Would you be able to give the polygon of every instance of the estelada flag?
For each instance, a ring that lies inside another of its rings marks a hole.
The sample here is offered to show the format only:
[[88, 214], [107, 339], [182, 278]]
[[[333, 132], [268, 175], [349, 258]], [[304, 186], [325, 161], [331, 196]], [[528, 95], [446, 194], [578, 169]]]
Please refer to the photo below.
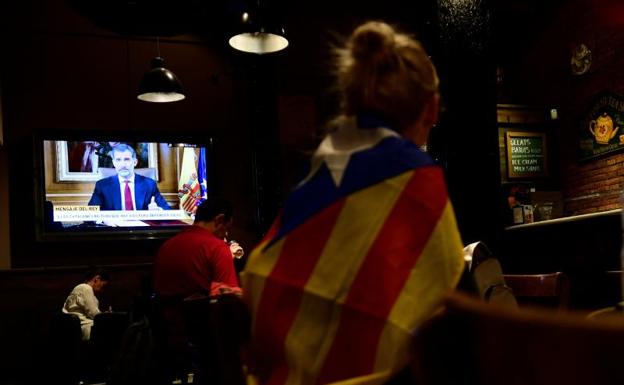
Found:
[[311, 173], [287, 198], [281, 213], [264, 239], [253, 251], [243, 274], [243, 289], [253, 316], [251, 368], [260, 384], [382, 384], [408, 363], [408, 346], [414, 330], [440, 307], [443, 293], [456, 285], [463, 269], [462, 244], [441, 169], [423, 152], [407, 140], [386, 129], [377, 129], [378, 134], [373, 145], [355, 149], [342, 161], [323, 148], [330, 143], [322, 143], [313, 160]]

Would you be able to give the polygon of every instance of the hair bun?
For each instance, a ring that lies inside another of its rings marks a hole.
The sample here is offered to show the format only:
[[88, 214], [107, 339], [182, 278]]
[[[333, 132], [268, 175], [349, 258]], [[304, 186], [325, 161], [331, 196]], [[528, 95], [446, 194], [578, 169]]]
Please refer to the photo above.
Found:
[[356, 29], [353, 34], [351, 40], [351, 54], [356, 61], [383, 61], [383, 58], [391, 54], [395, 44], [394, 36], [395, 32], [388, 24], [377, 22], [367, 22]]
[[418, 40], [386, 23], [377, 21], [369, 21], [356, 28], [349, 37], [344, 46], [336, 49], [336, 72], [339, 88], [342, 94], [342, 112], [348, 117], [362, 112], [374, 114], [381, 117], [399, 130], [406, 130], [422, 117], [422, 111], [433, 101], [432, 96], [438, 92], [438, 80], [435, 68]]

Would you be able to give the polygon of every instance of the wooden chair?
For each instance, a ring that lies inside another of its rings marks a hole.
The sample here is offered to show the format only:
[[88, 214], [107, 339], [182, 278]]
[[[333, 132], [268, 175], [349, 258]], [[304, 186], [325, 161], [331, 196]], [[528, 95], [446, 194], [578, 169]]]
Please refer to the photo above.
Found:
[[504, 278], [506, 285], [510, 287], [519, 305], [535, 305], [558, 308], [564, 308], [568, 307], [570, 294], [569, 282], [567, 276], [561, 272], [557, 272], [546, 274], [504, 274]]
[[611, 271], [606, 271], [601, 275], [599, 280], [596, 280], [594, 284], [595, 288], [595, 300], [593, 305], [597, 308], [587, 316], [591, 318], [609, 316], [613, 313], [617, 313], [621, 312], [624, 305], [622, 293], [622, 279], [624, 278], [621, 270], [609, 270]]
[[597, 385], [624, 384], [624, 372], [621, 368], [624, 357], [624, 314], [615, 320], [589, 320], [582, 314], [541, 309], [512, 309], [486, 303], [455, 291], [446, 298], [446, 311], [422, 325], [415, 336], [413, 372], [418, 384], [427, 385], [473, 384], [484, 385], [517, 384], [546, 385], [560, 384], [573, 385], [590, 384]]
[[80, 320], [77, 315], [69, 314], [57, 311], [50, 315], [49, 334], [47, 341], [46, 358], [43, 370], [47, 374], [44, 376], [54, 383], [77, 384], [83, 375], [85, 345], [82, 339]]
[[606, 301], [606, 305], [610, 305], [612, 306], [624, 300], [622, 296], [622, 288], [623, 284], [622, 280], [624, 279], [622, 270], [612, 270], [607, 272], [606, 270], [603, 284], [604, 296]]
[[158, 377], [167, 381], [179, 378], [184, 385], [187, 373], [194, 373], [193, 383], [220, 385], [245, 385], [245, 379], [241, 354], [242, 347], [248, 342], [251, 326], [251, 320], [246, 306], [238, 296], [231, 294], [225, 294], [215, 298], [204, 295], [194, 295], [187, 298], [155, 296], [153, 298], [151, 321], [155, 343], [155, 354], [157, 363]]
[[198, 367], [196, 379], [201, 383], [208, 383], [216, 385], [242, 385], [246, 384], [241, 355], [241, 349], [248, 342], [251, 325], [250, 315], [245, 305], [238, 296], [231, 294], [227, 294], [217, 297], [204, 297], [188, 298], [183, 301], [187, 333], [192, 343], [198, 347]]
[[95, 316], [91, 332], [90, 345], [90, 364], [92, 379], [93, 382], [104, 382], [108, 376], [111, 368], [119, 352], [124, 334], [130, 323], [128, 313], [122, 312], [102, 312]]

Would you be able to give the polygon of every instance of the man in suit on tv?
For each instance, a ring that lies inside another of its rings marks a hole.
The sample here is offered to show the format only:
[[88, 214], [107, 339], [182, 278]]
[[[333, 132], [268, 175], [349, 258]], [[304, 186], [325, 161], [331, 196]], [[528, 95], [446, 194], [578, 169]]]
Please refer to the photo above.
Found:
[[104, 178], [96, 182], [94, 191], [88, 205], [93, 206], [99, 206], [101, 210], [167, 210], [171, 209], [168, 204], [159, 191], [156, 182], [152, 179], [135, 173], [134, 169], [138, 162], [135, 151], [129, 144], [121, 143], [114, 146], [110, 154], [117, 174], [109, 177]]

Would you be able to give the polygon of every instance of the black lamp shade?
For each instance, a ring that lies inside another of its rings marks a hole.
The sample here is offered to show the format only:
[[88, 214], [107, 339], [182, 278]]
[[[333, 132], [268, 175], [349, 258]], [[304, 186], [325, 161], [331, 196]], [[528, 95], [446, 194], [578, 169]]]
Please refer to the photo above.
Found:
[[152, 69], [146, 73], [140, 83], [137, 98], [143, 101], [160, 103], [167, 102], [173, 102], [181, 100], [185, 98], [181, 83], [174, 73], [164, 67], [164, 61], [161, 57], [157, 57], [152, 60]]
[[289, 44], [284, 29], [278, 23], [262, 14], [261, 10], [257, 10], [254, 15], [247, 12], [243, 13], [240, 22], [239, 30], [234, 33], [229, 40], [230, 46], [239, 51], [257, 54], [266, 54], [280, 51], [286, 48]]

